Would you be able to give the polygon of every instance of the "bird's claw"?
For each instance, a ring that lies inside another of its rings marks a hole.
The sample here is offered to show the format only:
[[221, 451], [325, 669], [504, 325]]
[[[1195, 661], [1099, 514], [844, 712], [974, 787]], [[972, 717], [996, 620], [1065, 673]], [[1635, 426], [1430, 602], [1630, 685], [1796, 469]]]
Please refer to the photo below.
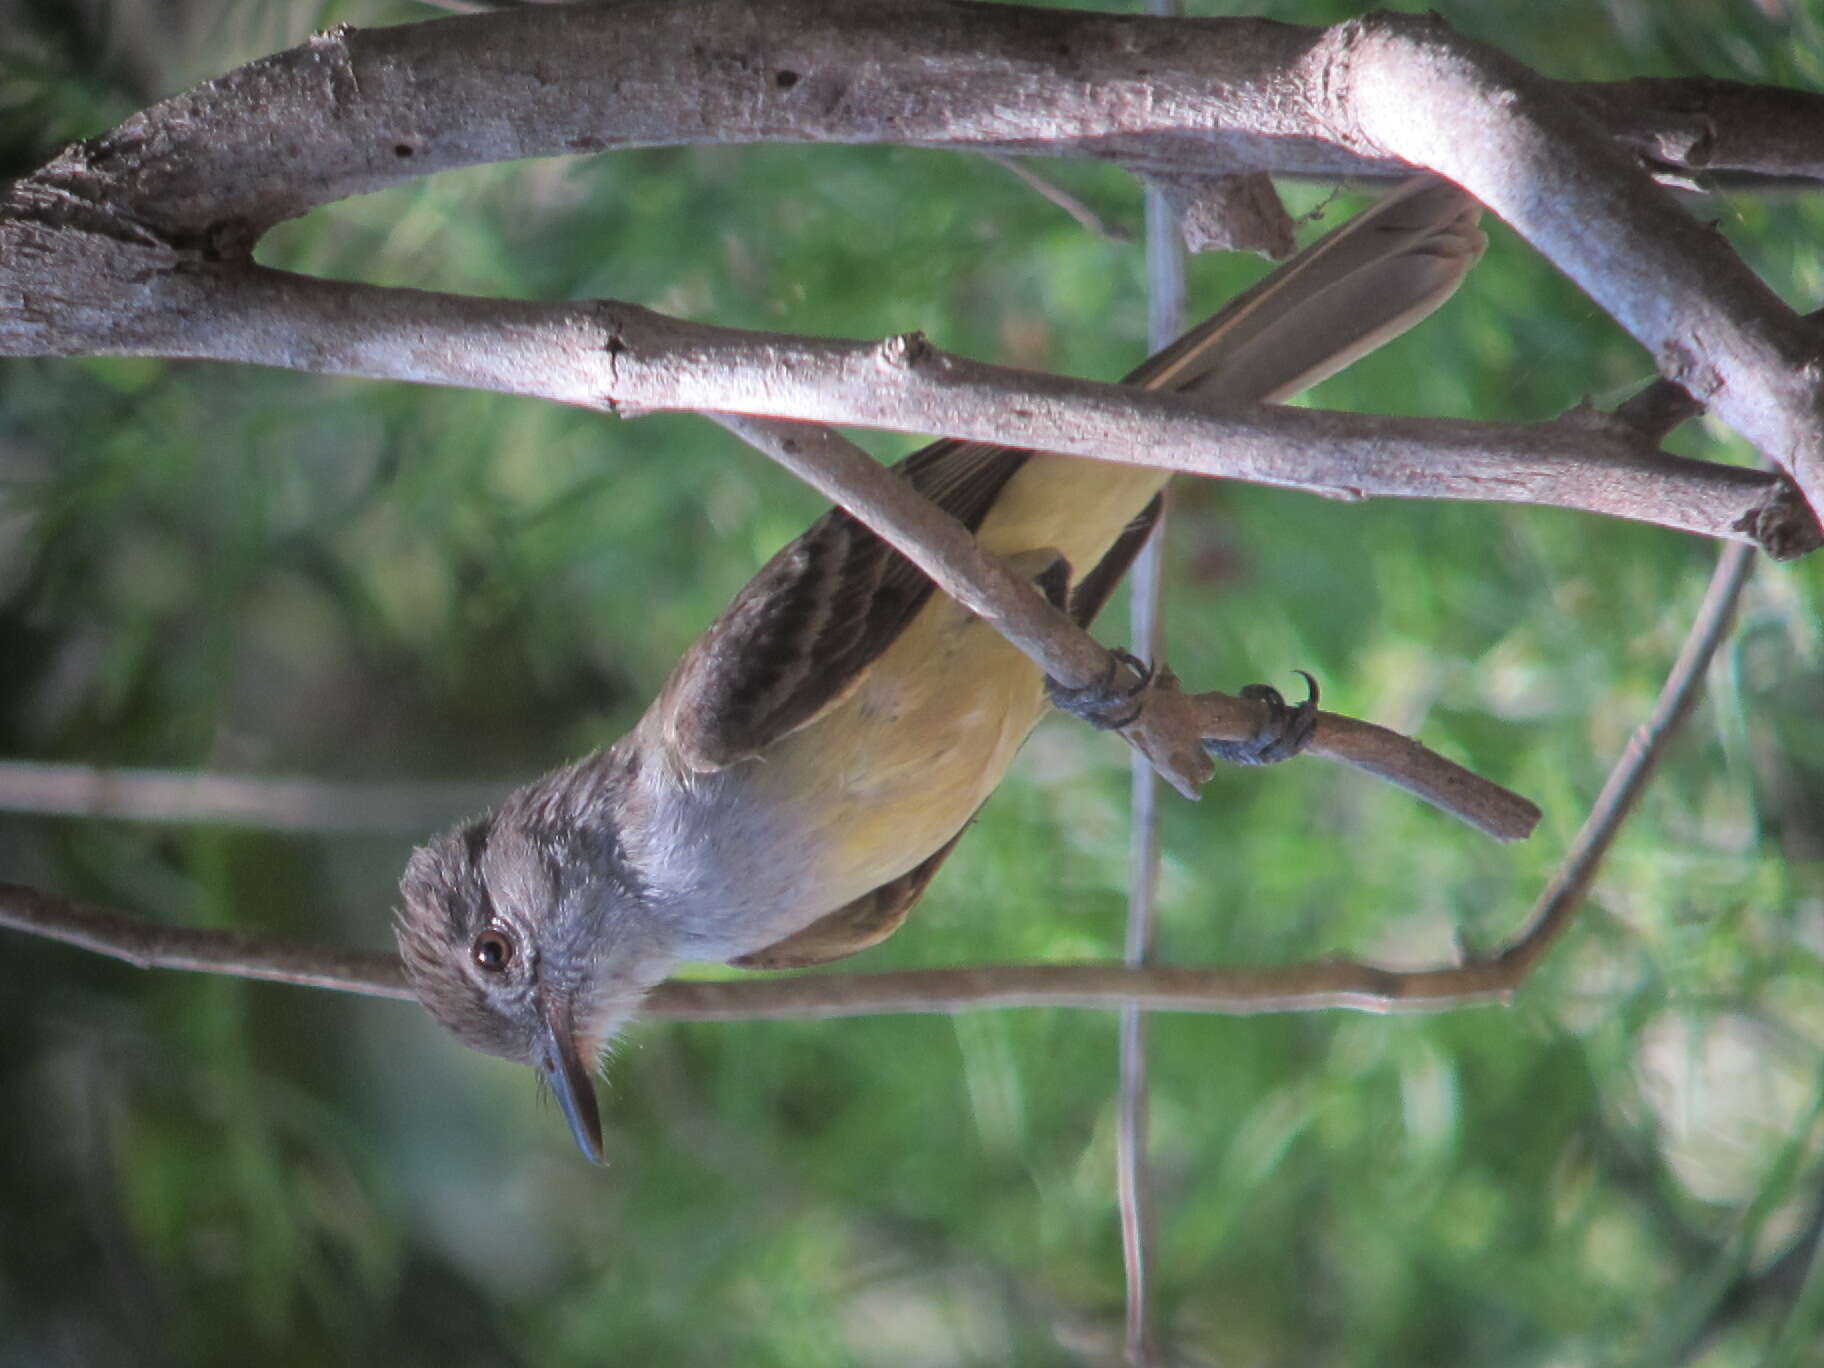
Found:
[[[1046, 682], [1048, 696], [1053, 706], [1074, 716], [1099, 730], [1121, 730], [1139, 718], [1144, 705], [1134, 701], [1152, 682], [1156, 670], [1125, 649], [1113, 647], [1102, 678], [1095, 683], [1081, 688], [1071, 688], [1048, 676]], [[1116, 688], [1114, 682], [1120, 665], [1126, 665], [1136, 673], [1139, 682], [1128, 687]]]
[[1242, 766], [1260, 766], [1284, 761], [1302, 752], [1310, 743], [1315, 732], [1318, 716], [1319, 687], [1314, 677], [1306, 671], [1298, 670], [1308, 684], [1308, 698], [1294, 707], [1289, 707], [1278, 690], [1267, 684], [1250, 684], [1240, 691], [1241, 697], [1266, 703], [1268, 715], [1263, 726], [1253, 736], [1241, 741], [1205, 740], [1205, 748], [1219, 758]]

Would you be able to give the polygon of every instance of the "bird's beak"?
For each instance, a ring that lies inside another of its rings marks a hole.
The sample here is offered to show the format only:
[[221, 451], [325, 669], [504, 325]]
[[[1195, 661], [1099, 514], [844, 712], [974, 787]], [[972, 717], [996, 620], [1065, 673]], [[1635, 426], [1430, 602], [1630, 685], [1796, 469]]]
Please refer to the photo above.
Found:
[[568, 1002], [547, 1002], [543, 1015], [545, 1026], [535, 1065], [556, 1096], [577, 1143], [586, 1158], [597, 1165], [604, 1162], [600, 1117], [592, 1077], [576, 1047], [573, 1016]]

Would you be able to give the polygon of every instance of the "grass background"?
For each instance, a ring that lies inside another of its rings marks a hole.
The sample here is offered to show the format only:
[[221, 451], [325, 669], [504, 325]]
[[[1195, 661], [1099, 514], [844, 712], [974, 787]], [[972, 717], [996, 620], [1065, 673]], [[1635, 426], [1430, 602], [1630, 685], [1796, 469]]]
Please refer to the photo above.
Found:
[[[0, 1363], [1103, 1363], [1118, 1345], [1123, 1291], [1113, 1184], [1114, 1019], [1080, 1011], [635, 1030], [605, 1089], [609, 1169], [584, 1166], [526, 1071], [462, 1052], [411, 1006], [127, 968], [8, 936], [0, 1002]], [[1755, 1281], [1807, 1228], [1824, 1180], [1824, 570], [1761, 566], [1703, 706], [1619, 847], [1583, 919], [1512, 1008], [1433, 1017], [1153, 1018], [1158, 1318], [1184, 1363], [1544, 1365], [1813, 1363], [1824, 1344], [1824, 1272], [1812, 1247]], [[818, 512], [819, 500], [705, 423], [679, 416], [620, 423], [534, 401], [160, 361], [45, 359], [0, 365], [0, 752], [13, 757], [375, 779], [526, 776], [611, 738], [634, 720], [681, 650], [766, 556]], [[1247, 966], [1342, 952], [1423, 964], [1513, 928], [1654, 696], [1715, 554], [1694, 538], [1549, 510], [1324, 501], [1280, 490], [1185, 485], [1171, 540], [1170, 658], [1187, 678], [1223, 688], [1312, 668], [1335, 707], [1403, 728], [1542, 802], [1547, 818], [1526, 848], [1500, 849], [1392, 790], [1318, 764], [1218, 776], [1200, 805], [1165, 800], [1162, 953], [1169, 961]], [[858, 337], [920, 328], [965, 354], [1106, 377], [1140, 355], [1145, 312], [1142, 251], [1095, 238], [987, 161], [904, 149], [656, 150], [474, 170], [337, 205], [275, 231], [260, 250], [269, 264], [380, 283], [535, 298], [622, 297], [705, 321]], [[858, 968], [1118, 956], [1126, 871], [1125, 750], [1056, 721], [1045, 725], [906, 930]], [[411, 830], [340, 837], [0, 815], [0, 875], [174, 919], [381, 947]], [[0, 175], [18, 174], [147, 103], [338, 22], [395, 23], [431, 13], [408, 3], [13, 3], [0, 45]], [[1315, 394], [1327, 406], [1524, 420], [1623, 397], [1651, 373], [1644, 353], [1498, 224], [1489, 257], [1442, 315]], [[1824, 26], [1812, 2], [1534, 3], [1443, 3], [1448, 19], [1560, 77], [1694, 74], [1824, 86]], [[1789, 300], [1824, 298], [1824, 198], [1723, 196], [1700, 206]], [[1043, 169], [1115, 220], [1138, 227], [1138, 189], [1115, 168], [1065, 163]], [[1192, 304], [1207, 309], [1265, 269], [1251, 258], [1195, 261]], [[1679, 450], [1748, 460], [1727, 432], [1706, 423], [1679, 434]], [[1250, 11], [1321, 24], [1360, 6], [1261, 2]]]

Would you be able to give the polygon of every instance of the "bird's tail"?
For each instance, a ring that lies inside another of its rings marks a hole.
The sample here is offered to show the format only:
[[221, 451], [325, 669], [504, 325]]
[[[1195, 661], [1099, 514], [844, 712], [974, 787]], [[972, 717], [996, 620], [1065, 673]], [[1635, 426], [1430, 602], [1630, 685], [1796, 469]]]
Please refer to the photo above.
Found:
[[[1304, 250], [1127, 376], [1126, 383], [1238, 402], [1268, 402], [1286, 399], [1330, 376], [1425, 318], [1451, 295], [1487, 245], [1479, 226], [1480, 205], [1452, 184], [1428, 175], [1411, 178], [1369, 209]], [[1086, 627], [1109, 599], [1157, 522], [1161, 503], [1152, 493], [1166, 478], [1154, 472], [1109, 473], [1110, 507], [1150, 497], [1071, 589], [1070, 611]]]
[[1452, 294], [1487, 245], [1479, 224], [1481, 206], [1455, 185], [1426, 174], [1407, 180], [1375, 205], [1301, 252], [1131, 373], [1125, 383], [1237, 402], [1265, 402], [1285, 399], [1323, 380], [1428, 316]]

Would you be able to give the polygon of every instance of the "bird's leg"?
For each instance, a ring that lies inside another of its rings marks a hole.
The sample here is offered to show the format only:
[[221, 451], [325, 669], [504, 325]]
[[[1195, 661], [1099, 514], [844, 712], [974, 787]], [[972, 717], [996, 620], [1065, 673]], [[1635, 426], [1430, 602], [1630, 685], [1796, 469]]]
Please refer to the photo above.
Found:
[[1062, 611], [1068, 611], [1068, 606], [1072, 567], [1070, 561], [1060, 553], [1050, 549], [1020, 553], [1008, 558], [1008, 565], [1018, 574], [1032, 565], [1036, 565], [1031, 574], [1032, 581], [1052, 606]]
[[[1099, 730], [1120, 730], [1138, 719], [1143, 706], [1134, 701], [1153, 680], [1154, 669], [1123, 648], [1112, 648], [1102, 677], [1093, 684], [1075, 689], [1047, 675], [1046, 688], [1051, 704]], [[1038, 551], [1011, 558], [1016, 567], [1024, 557], [1050, 557], [1031, 575], [1034, 583], [1053, 606], [1068, 612], [1071, 582], [1071, 565], [1066, 557], [1051, 551]], [[1133, 685], [1117, 687], [1115, 681], [1122, 665], [1128, 666], [1139, 677]]]

